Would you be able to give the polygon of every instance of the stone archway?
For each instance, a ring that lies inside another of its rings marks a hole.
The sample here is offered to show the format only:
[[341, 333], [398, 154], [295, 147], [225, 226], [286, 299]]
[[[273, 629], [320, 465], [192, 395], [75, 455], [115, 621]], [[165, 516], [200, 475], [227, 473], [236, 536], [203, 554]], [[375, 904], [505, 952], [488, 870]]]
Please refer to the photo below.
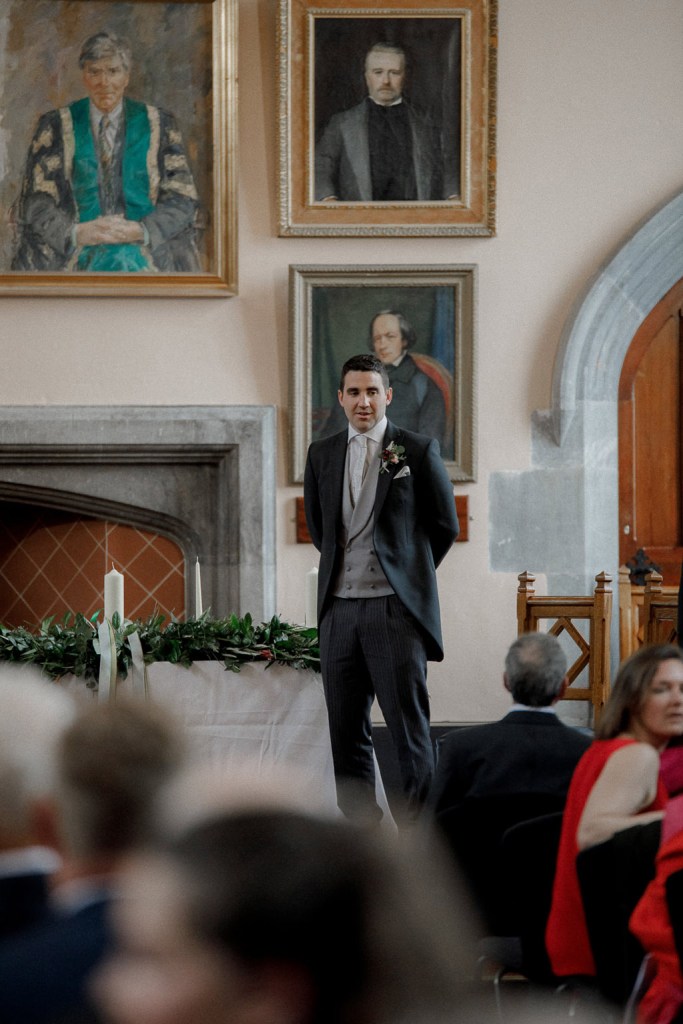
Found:
[[[531, 469], [519, 472], [493, 472], [489, 481], [490, 565], [493, 572], [518, 572], [525, 568], [546, 573], [550, 591], [560, 594], [591, 592], [595, 573], [603, 569], [616, 577], [618, 566], [618, 523], [617, 402], [619, 378], [625, 354], [640, 324], [683, 274], [683, 192], [643, 223], [594, 278], [565, 325], [554, 368], [551, 409], [533, 413]], [[614, 616], [612, 649], [618, 652], [618, 622]]]

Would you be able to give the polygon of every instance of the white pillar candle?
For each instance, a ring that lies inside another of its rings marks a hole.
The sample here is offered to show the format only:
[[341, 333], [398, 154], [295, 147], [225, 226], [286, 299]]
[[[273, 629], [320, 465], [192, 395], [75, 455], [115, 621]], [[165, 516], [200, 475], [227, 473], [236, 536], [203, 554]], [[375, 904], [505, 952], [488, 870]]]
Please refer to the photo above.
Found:
[[119, 624], [123, 624], [124, 616], [124, 577], [112, 566], [112, 570], [104, 576], [104, 617], [111, 622], [113, 617], [114, 613], [118, 613], [119, 619]]
[[317, 627], [317, 607], [318, 585], [318, 568], [313, 568], [308, 572], [306, 577], [305, 598], [305, 624], [310, 627]]
[[195, 617], [197, 618], [201, 616], [203, 612], [200, 564], [197, 556], [195, 568]]

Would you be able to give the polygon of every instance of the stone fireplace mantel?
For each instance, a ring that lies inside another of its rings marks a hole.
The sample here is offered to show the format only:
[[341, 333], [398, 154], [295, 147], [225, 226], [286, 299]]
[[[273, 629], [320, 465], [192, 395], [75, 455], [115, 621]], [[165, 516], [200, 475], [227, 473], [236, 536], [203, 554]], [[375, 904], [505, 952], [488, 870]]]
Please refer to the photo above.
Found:
[[66, 510], [148, 529], [175, 540], [183, 550], [186, 562], [186, 591], [193, 611], [193, 567], [197, 556], [201, 566], [204, 609], [210, 606], [216, 616], [251, 613], [257, 622], [272, 617], [276, 607], [275, 523], [276, 423], [274, 406], [70, 406], [8, 406], [0, 410], [0, 502], [9, 501]]

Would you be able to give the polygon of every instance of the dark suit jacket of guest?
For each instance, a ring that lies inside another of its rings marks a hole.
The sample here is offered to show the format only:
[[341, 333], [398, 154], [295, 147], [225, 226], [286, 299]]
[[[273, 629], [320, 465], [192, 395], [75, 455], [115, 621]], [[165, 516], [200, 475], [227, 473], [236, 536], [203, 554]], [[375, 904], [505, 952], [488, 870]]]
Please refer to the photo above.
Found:
[[32, 872], [24, 875], [13, 875], [0, 878], [0, 940], [1, 940], [37, 923], [48, 915], [48, 876], [41, 872]]
[[[372, 187], [368, 130], [368, 101], [367, 97], [359, 105], [332, 116], [315, 148], [315, 200], [319, 201], [334, 195], [341, 201], [372, 202]], [[445, 178], [438, 127], [431, 123], [404, 100], [408, 115], [412, 138], [412, 152], [418, 201], [442, 200], [458, 193], [459, 187], [453, 172]]]
[[87, 985], [91, 972], [103, 958], [113, 941], [109, 921], [109, 899], [100, 899], [73, 913], [55, 914], [50, 920], [0, 944], [0, 1020], [5, 1024], [84, 1024], [100, 1020], [91, 1002]]
[[[458, 524], [452, 487], [440, 457], [438, 444], [435, 440], [397, 427], [389, 421], [381, 449], [393, 442], [405, 448], [405, 459], [379, 474], [374, 507], [374, 545], [381, 567], [395, 593], [424, 631], [427, 659], [437, 661], [443, 660], [443, 650], [438, 595], [435, 570], [457, 537]], [[343, 554], [338, 541], [342, 527], [342, 500], [348, 429], [335, 435], [315, 442], [309, 448], [304, 484], [305, 510], [310, 535], [320, 554], [318, 593], [318, 622], [322, 620], [330, 601]], [[410, 472], [395, 479], [406, 466]]]
[[564, 725], [554, 714], [538, 711], [514, 711], [498, 722], [454, 730], [440, 741], [436, 773], [429, 801], [437, 814], [461, 803], [466, 799], [518, 793], [537, 793], [565, 795], [576, 765], [592, 741], [590, 737], [571, 727]]

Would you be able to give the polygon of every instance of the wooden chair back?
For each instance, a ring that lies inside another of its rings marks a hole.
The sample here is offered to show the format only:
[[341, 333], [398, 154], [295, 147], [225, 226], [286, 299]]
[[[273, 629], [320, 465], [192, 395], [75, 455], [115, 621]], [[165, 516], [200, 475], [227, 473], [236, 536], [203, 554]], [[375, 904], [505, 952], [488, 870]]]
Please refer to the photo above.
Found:
[[644, 643], [648, 644], [661, 643], [678, 643], [677, 625], [678, 615], [678, 587], [666, 587], [662, 586], [663, 578], [657, 571], [651, 571], [646, 578], [643, 599], [643, 617]]
[[[644, 610], [646, 585], [631, 584], [629, 568], [623, 564], [619, 569], [618, 593], [619, 601], [620, 660], [623, 660], [645, 643], [645, 615]], [[666, 607], [670, 607], [668, 601], [673, 598], [677, 607], [679, 586], [662, 585], [660, 576], [659, 591], [652, 592], [655, 600], [654, 608], [658, 611], [661, 606], [656, 603], [666, 599]]]
[[[557, 636], [566, 632], [578, 649], [578, 655], [568, 670], [569, 684], [564, 699], [588, 701], [593, 707], [593, 726], [597, 723], [610, 691], [610, 632], [612, 609], [612, 577], [601, 571], [595, 578], [596, 586], [592, 596], [537, 596], [533, 586], [536, 577], [527, 571], [518, 576], [517, 606], [518, 634], [539, 631], [542, 620], [554, 620], [547, 632]], [[571, 686], [585, 668], [588, 673], [588, 686]], [[587, 638], [575, 623], [581, 619], [588, 623]]]

